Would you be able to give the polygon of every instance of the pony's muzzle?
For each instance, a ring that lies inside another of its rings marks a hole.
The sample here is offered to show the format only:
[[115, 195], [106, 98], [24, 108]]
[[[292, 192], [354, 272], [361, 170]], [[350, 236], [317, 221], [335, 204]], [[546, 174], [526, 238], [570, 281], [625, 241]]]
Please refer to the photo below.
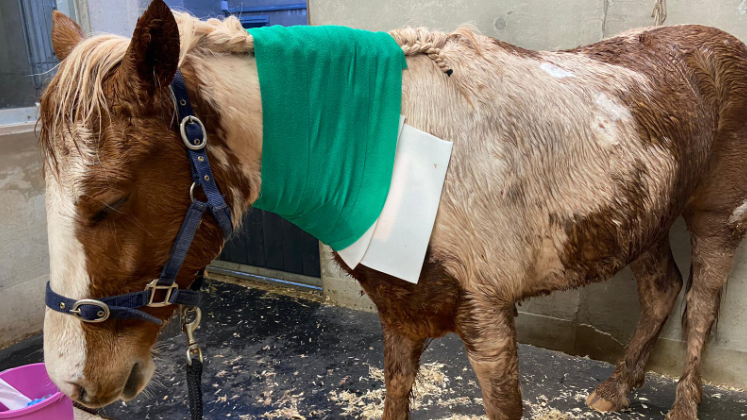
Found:
[[76, 383], [69, 382], [68, 385], [70, 386], [71, 392], [70, 398], [79, 401], [85, 401], [88, 394], [86, 388]]
[[67, 393], [70, 398], [88, 407], [95, 408], [101, 407], [109, 404], [119, 399], [122, 394], [122, 388], [112, 389], [106, 389], [88, 381], [77, 381], [75, 382], [68, 382], [69, 388]]

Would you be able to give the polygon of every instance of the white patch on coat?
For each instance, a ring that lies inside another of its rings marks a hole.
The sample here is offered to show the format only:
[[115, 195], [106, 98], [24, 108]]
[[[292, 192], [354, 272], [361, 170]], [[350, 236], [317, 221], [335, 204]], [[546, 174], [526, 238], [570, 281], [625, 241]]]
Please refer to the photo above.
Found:
[[208, 148], [209, 152], [211, 152], [216, 161], [216, 164], [222, 167], [227, 169], [231, 166], [227, 156], [226, 152], [223, 147], [209, 143]]
[[632, 117], [628, 109], [611, 99], [603, 93], [599, 93], [596, 97], [595, 102], [597, 108], [594, 113], [591, 128], [600, 144], [607, 146], [620, 144], [620, 132], [619, 127], [622, 121], [627, 121]]
[[631, 118], [631, 113], [627, 108], [620, 104], [612, 100], [606, 95], [603, 92], [597, 95], [595, 102], [613, 121], [618, 121], [622, 119], [626, 119]]
[[574, 74], [555, 65], [551, 63], [545, 62], [540, 65], [540, 68], [552, 76], [561, 79], [571, 77], [576, 77]]
[[[74, 299], [88, 298], [90, 282], [87, 270], [86, 258], [83, 247], [76, 235], [75, 180], [73, 175], [79, 175], [83, 169], [82, 165], [76, 165], [61, 175], [58, 183], [51, 173], [47, 173], [46, 199], [50, 265], [50, 281], [52, 289], [59, 294]], [[87, 355], [85, 335], [80, 321], [72, 316], [60, 313], [47, 308], [44, 323], [44, 358], [48, 374], [61, 391], [68, 395], [73, 395], [74, 388], [71, 383], [82, 379]]]
[[747, 199], [746, 201], [736, 208], [730, 217], [728, 221], [729, 224], [736, 224], [747, 220]]

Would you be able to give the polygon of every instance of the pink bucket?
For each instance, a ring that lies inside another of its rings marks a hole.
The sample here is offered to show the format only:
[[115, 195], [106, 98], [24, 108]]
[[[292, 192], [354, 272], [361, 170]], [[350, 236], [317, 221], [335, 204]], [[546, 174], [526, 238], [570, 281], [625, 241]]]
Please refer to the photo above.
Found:
[[0, 404], [0, 419], [37, 420], [74, 420], [72, 401], [59, 391], [47, 375], [44, 363], [39, 363], [19, 367], [0, 372], [0, 378], [31, 399], [38, 399], [48, 395], [52, 396], [37, 404], [21, 409], [10, 411], [4, 405]]

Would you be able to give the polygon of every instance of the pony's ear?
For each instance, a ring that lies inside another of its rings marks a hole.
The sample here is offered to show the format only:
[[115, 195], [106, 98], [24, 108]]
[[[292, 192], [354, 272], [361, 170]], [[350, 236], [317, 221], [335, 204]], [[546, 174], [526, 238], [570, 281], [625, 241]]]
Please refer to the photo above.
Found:
[[148, 94], [152, 94], [158, 90], [169, 86], [175, 75], [177, 69], [180, 51], [180, 43], [178, 27], [172, 12], [163, 0], [154, 0], [138, 21], [130, 44], [122, 63], [123, 76], [129, 80], [135, 79], [135, 87], [145, 90]]
[[76, 46], [85, 38], [83, 32], [76, 22], [62, 13], [55, 10], [53, 13], [52, 41], [53, 49], [57, 58], [61, 61], [65, 59], [73, 49]]

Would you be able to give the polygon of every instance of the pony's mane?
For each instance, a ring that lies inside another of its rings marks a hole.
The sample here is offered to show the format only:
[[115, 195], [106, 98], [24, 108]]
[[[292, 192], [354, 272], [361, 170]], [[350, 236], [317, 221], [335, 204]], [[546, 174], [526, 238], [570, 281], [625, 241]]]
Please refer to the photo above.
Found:
[[[85, 39], [71, 51], [66, 59], [62, 61], [42, 96], [40, 111], [40, 145], [45, 158], [45, 164], [51, 163], [57, 174], [58, 154], [67, 155], [72, 147], [82, 154], [82, 139], [90, 137], [88, 128], [95, 119], [107, 113], [106, 98], [104, 92], [104, 80], [120, 63], [129, 44], [129, 39], [119, 36], [106, 34]], [[57, 138], [60, 144], [54, 143]]]
[[[102, 34], [85, 39], [71, 51], [69, 55], [59, 66], [57, 72], [48, 85], [42, 98], [40, 121], [40, 144], [45, 157], [45, 163], [51, 163], [57, 173], [58, 153], [68, 154], [71, 148], [82, 154], [82, 150], [90, 150], [94, 147], [82, 147], [81, 140], [90, 139], [90, 127], [108, 115], [108, 106], [103, 83], [122, 62], [130, 42], [129, 38], [108, 34]], [[242, 26], [239, 20], [233, 16], [222, 19], [213, 18], [203, 21], [187, 13], [174, 12], [180, 35], [179, 67], [192, 55], [227, 54], [247, 54], [255, 52], [253, 38]], [[432, 32], [422, 28], [403, 28], [389, 32], [407, 55], [427, 54], [446, 74], [450, 69], [441, 56], [441, 49], [451, 38], [462, 38], [479, 53], [479, 44], [473, 31], [464, 27], [452, 33]], [[54, 144], [55, 139], [64, 139], [60, 144]]]

